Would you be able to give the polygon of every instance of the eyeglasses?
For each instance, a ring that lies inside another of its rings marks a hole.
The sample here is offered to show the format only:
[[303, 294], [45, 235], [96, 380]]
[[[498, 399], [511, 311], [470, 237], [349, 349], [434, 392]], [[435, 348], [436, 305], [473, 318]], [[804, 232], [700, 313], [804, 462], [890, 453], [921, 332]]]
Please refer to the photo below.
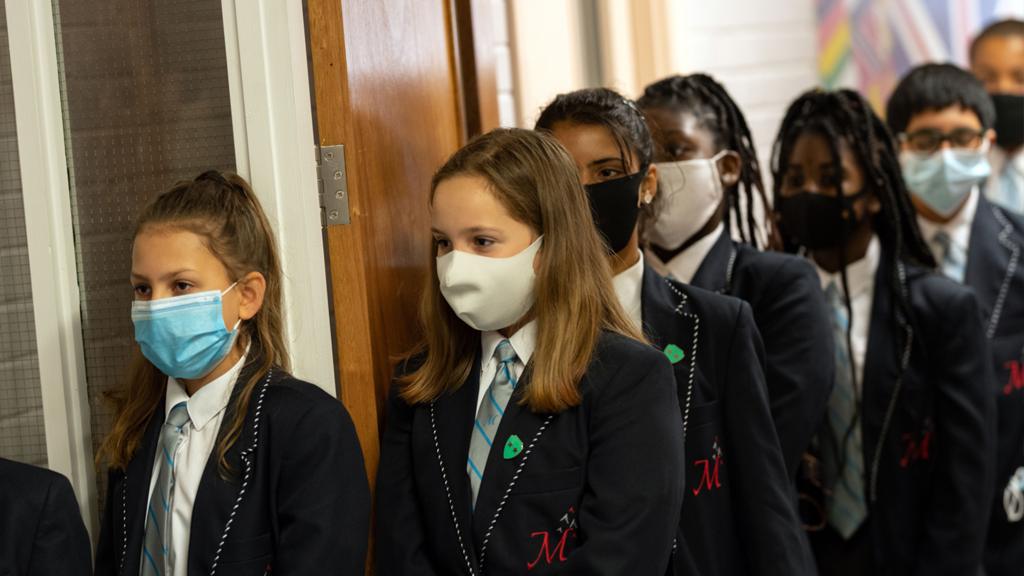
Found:
[[984, 131], [967, 128], [957, 128], [948, 133], [944, 133], [940, 130], [927, 128], [910, 133], [904, 133], [899, 135], [901, 141], [907, 144], [909, 148], [915, 151], [931, 153], [937, 151], [946, 140], [955, 148], [976, 149], [981, 145], [984, 135]]

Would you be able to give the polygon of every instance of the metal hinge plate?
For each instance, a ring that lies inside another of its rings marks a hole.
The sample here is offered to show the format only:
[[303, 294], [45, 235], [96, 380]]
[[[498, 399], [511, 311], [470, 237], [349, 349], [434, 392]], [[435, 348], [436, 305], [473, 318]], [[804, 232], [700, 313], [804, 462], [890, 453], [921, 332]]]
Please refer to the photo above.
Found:
[[319, 146], [316, 154], [318, 165], [318, 188], [321, 211], [321, 221], [323, 226], [345, 225], [350, 223], [349, 204], [349, 195], [345, 162], [344, 145]]

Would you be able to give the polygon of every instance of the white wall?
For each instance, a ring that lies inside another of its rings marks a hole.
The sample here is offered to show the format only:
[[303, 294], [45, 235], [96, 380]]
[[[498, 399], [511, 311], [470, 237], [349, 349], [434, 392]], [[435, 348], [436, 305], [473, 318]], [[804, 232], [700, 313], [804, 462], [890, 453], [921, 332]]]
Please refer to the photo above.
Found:
[[720, 2], [707, 2], [703, 0], [669, 0], [669, 20], [675, 32], [669, 36], [672, 71], [683, 73], [706, 72], [722, 82], [743, 111], [751, 128], [763, 167], [767, 169], [771, 146], [788, 104], [804, 91], [818, 85], [815, 9], [813, 0], [731, 0]]
[[512, 50], [512, 74], [515, 90], [516, 126], [532, 127], [541, 109], [559, 93], [579, 89], [584, 85], [585, 73], [581, 36], [580, 5], [581, 0], [509, 0], [509, 27]]

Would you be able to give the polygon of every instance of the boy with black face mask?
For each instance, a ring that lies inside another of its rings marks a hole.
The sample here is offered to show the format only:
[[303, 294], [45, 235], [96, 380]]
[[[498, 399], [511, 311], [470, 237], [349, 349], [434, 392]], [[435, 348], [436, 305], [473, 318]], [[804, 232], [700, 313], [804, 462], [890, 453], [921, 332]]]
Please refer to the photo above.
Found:
[[1024, 21], [1009, 19], [990, 24], [973, 41], [970, 48], [970, 69], [981, 81], [992, 98], [996, 114], [995, 124], [996, 142], [989, 155], [992, 166], [992, 172], [987, 189], [989, 199], [1019, 214], [1024, 214]]
[[990, 170], [986, 152], [993, 139], [993, 106], [981, 83], [966, 71], [949, 64], [930, 64], [913, 69], [898, 85], [888, 104], [887, 122], [900, 141], [902, 171], [916, 209], [919, 226], [943, 274], [972, 288], [978, 298], [991, 348], [994, 379], [991, 388], [998, 407], [998, 454], [991, 519], [986, 546], [986, 564], [988, 576], [1019, 575], [1024, 557], [1024, 329], [1024, 219], [987, 200], [981, 191]]

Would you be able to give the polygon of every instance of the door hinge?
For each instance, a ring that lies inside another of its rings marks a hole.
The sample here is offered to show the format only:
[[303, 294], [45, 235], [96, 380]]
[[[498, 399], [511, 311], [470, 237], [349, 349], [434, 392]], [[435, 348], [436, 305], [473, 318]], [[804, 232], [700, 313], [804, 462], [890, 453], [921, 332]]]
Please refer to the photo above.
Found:
[[350, 224], [349, 203], [349, 195], [345, 162], [344, 145], [321, 146], [316, 149], [319, 201], [321, 209], [321, 218], [322, 226], [329, 226]]

